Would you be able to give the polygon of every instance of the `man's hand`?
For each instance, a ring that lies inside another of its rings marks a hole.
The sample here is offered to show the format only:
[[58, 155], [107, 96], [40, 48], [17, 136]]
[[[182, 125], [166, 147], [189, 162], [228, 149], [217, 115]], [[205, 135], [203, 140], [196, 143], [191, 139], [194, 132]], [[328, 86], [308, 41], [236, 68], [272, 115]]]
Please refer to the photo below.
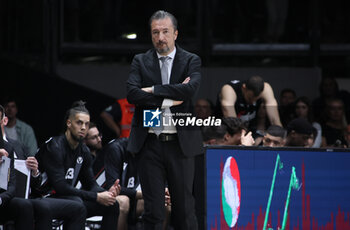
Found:
[[6, 150], [4, 149], [0, 149], [0, 165], [2, 162], [2, 156], [4, 156], [8, 157], [8, 154]]
[[97, 193], [97, 202], [105, 206], [109, 206], [113, 205], [116, 201], [116, 197], [112, 193], [108, 191], [103, 191], [105, 192], [101, 192]]
[[26, 165], [28, 169], [30, 169], [33, 176], [37, 176], [39, 172], [38, 169], [38, 163], [35, 157], [28, 157], [26, 160]]
[[178, 101], [174, 100], [173, 102], [173, 106], [175, 106], [179, 105], [183, 103], [183, 101]]
[[114, 184], [114, 185], [111, 186], [109, 190], [109, 192], [113, 194], [114, 197], [118, 196], [120, 194], [121, 186], [119, 184], [119, 179], [117, 179]]
[[141, 88], [142, 90], [148, 93], [154, 93], [152, 91], [152, 87], [144, 87], [146, 88]]
[[181, 83], [183, 84], [185, 84], [189, 83], [190, 79], [190, 77], [188, 77]]
[[168, 188], [165, 188], [165, 206], [171, 206], [171, 201], [170, 194]]
[[252, 133], [250, 132], [246, 133], [248, 132], [246, 130], [242, 130], [241, 139], [241, 145], [248, 146], [253, 146], [255, 142], [252, 136]]
[[0, 149], [0, 159], [3, 155], [4, 156], [8, 157], [8, 152], [4, 149]]

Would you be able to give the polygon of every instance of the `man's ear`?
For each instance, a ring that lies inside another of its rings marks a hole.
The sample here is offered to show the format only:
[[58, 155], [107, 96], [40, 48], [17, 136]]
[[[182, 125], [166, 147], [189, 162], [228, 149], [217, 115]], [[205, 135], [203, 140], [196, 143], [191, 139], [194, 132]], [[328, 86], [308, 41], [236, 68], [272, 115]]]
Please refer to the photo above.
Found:
[[223, 138], [223, 139], [225, 142], [226, 143], [230, 141], [232, 137], [229, 133], [226, 132]]
[[3, 124], [5, 127], [8, 123], [8, 117], [5, 116], [3, 119]]
[[68, 128], [70, 128], [72, 123], [70, 119], [67, 119], [66, 124]]
[[175, 41], [177, 38], [178, 34], [178, 30], [177, 30], [174, 32], [175, 36]]

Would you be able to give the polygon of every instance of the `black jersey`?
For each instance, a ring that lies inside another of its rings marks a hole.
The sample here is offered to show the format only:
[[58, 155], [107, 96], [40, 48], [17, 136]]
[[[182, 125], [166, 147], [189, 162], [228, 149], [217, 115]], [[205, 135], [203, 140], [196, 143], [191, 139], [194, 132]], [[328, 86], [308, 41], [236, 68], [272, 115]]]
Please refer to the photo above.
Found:
[[[46, 191], [59, 196], [78, 196], [85, 200], [96, 201], [97, 193], [104, 190], [98, 185], [94, 179], [92, 168], [92, 160], [90, 151], [86, 145], [81, 142], [74, 151], [71, 148], [65, 135], [50, 138], [40, 149], [37, 155], [38, 156], [39, 166], [41, 171], [47, 174]], [[78, 180], [82, 183], [83, 189], [76, 189], [75, 187]], [[76, 164], [80, 164], [79, 168]], [[73, 179], [76, 182], [73, 184]]]
[[[260, 106], [262, 102], [262, 99], [258, 99], [255, 103], [251, 104], [248, 104], [245, 99], [242, 92], [242, 84], [245, 83], [238, 80], [233, 80], [225, 84], [227, 84], [231, 86], [235, 92], [237, 97], [234, 107], [238, 118], [239, 118], [243, 121], [249, 122], [249, 128], [254, 130], [256, 129], [256, 125], [257, 113]], [[217, 102], [218, 106], [218, 111], [220, 111], [222, 117], [221, 101], [220, 103], [219, 97]]]
[[140, 185], [137, 169], [133, 159], [126, 149], [127, 149], [128, 139], [126, 138], [118, 138], [120, 139], [115, 139], [110, 142], [106, 147], [104, 152], [105, 156], [106, 183], [108, 189], [114, 183], [116, 179], [120, 179], [121, 190], [121, 194], [131, 197], [135, 196], [136, 190]]

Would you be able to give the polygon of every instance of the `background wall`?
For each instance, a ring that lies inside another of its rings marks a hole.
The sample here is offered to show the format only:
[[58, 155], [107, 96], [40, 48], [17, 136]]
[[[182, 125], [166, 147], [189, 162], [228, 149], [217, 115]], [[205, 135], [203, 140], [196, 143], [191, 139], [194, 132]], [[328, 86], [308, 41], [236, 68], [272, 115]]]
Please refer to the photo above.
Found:
[[[237, 79], [242, 80], [246, 79], [253, 75], [259, 75], [272, 85], [277, 100], [280, 92], [283, 88], [293, 88], [299, 96], [306, 96], [312, 99], [318, 96], [318, 84], [321, 78], [321, 70], [317, 68], [240, 68], [218, 67], [204, 67], [202, 70], [202, 82], [198, 98], [208, 98], [215, 102], [217, 94], [222, 86], [228, 81]], [[129, 65], [107, 64], [98, 65], [86, 64], [79, 65], [60, 65], [58, 69], [59, 75], [63, 78], [70, 81], [105, 94], [114, 98], [122, 98], [126, 96], [126, 81], [128, 77], [129, 69]]]

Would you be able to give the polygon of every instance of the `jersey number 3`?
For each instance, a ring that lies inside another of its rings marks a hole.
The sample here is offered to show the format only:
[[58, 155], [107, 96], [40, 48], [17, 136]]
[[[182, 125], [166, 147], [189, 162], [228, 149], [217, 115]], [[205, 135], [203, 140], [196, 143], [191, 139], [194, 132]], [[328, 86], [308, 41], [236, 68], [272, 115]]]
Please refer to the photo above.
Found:
[[69, 168], [67, 171], [66, 176], [65, 174], [65, 179], [73, 179], [74, 177], [74, 168]]

